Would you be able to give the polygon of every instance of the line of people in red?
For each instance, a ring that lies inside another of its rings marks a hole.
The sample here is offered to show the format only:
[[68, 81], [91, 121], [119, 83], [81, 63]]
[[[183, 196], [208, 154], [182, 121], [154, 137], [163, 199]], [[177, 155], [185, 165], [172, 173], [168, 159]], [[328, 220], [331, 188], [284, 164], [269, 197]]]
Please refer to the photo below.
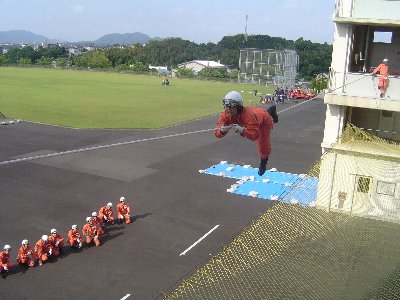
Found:
[[[83, 245], [83, 236], [88, 246], [92, 243], [96, 246], [101, 246], [100, 237], [104, 235], [104, 229], [105, 225], [113, 224], [117, 221], [121, 224], [125, 222], [127, 224], [131, 223], [131, 207], [125, 201], [125, 197], [121, 197], [117, 209], [117, 219], [116, 221], [112, 210], [112, 203], [110, 202], [100, 208], [99, 213], [93, 212], [91, 217], [86, 217], [86, 223], [82, 229], [82, 233], [78, 230], [78, 226], [74, 224], [68, 232], [66, 241], [72, 249], [80, 249]], [[36, 267], [36, 262], [40, 266], [51, 257], [57, 257], [61, 254], [63, 254], [63, 250], [65, 239], [54, 227], [50, 232], [50, 236], [44, 234], [32, 249], [27, 239], [22, 240], [22, 245], [19, 250], [16, 259], [17, 263], [26, 267]], [[4, 279], [9, 274], [14, 265], [10, 260], [11, 245], [5, 245], [3, 249], [0, 253], [0, 271]]]

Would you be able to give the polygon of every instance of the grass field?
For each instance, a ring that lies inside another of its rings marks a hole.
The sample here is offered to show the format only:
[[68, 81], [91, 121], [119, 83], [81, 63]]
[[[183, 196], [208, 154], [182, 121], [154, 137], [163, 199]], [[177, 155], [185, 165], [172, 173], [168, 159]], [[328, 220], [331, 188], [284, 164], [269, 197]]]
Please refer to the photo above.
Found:
[[101, 72], [9, 67], [1, 67], [0, 72], [0, 112], [11, 118], [68, 126], [76, 128], [159, 128], [215, 114], [222, 110], [221, 100], [228, 91], [232, 90], [243, 91], [245, 104], [256, 104], [259, 99], [251, 93], [255, 89], [263, 93], [272, 92], [265, 87], [232, 83], [171, 78], [171, 86], [165, 87], [161, 86], [162, 77]]

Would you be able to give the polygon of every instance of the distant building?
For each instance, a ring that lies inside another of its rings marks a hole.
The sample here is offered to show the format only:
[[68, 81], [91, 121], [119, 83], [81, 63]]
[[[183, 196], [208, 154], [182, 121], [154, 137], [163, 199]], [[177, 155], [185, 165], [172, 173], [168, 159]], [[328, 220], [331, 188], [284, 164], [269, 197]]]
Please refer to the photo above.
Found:
[[156, 70], [159, 76], [162, 75], [169, 76], [171, 75], [171, 71], [169, 71], [167, 67], [163, 66], [155, 66], [149, 65], [149, 69]]
[[67, 50], [69, 55], [78, 55], [82, 54], [82, 52], [80, 48], [76, 47], [69, 47]]
[[177, 67], [179, 68], [183, 68], [192, 69], [194, 75], [197, 75], [197, 73], [205, 68], [220, 69], [222, 69], [227, 70], [227, 66], [224, 65], [219, 62], [203, 60], [195, 60], [187, 62], [178, 65]]

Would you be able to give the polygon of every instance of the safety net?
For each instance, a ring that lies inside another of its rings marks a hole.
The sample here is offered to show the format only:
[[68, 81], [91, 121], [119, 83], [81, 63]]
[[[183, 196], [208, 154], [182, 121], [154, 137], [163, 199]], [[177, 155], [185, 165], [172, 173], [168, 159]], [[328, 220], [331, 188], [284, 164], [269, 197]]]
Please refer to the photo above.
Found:
[[302, 179], [306, 181], [310, 178], [318, 178], [317, 192], [308, 194], [316, 204], [312, 206], [291, 202], [293, 195], [302, 191], [294, 187], [285, 193], [276, 201], [270, 201], [268, 208], [259, 219], [254, 221], [217, 254], [179, 283], [168, 293], [165, 299], [400, 299], [400, 148], [398, 143], [380, 138], [348, 123], [341, 137], [323, 154], [321, 158]]

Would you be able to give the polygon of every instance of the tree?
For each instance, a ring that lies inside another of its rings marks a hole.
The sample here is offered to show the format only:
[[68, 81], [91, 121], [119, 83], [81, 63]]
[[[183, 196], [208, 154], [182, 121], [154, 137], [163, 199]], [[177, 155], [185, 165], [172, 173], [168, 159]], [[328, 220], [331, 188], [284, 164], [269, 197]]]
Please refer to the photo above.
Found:
[[27, 65], [32, 64], [32, 62], [30, 58], [22, 58], [17, 62], [22, 65]]
[[53, 61], [53, 59], [49, 57], [42, 56], [41, 58], [36, 61], [36, 64], [41, 65], [51, 65]]
[[193, 76], [193, 69], [191, 69], [184, 67], [179, 67], [176, 72], [177, 75], [180, 76], [191, 76], [189, 77]]
[[145, 72], [149, 71], [149, 70], [148, 66], [144, 65], [142, 62], [136, 61], [138, 62], [135, 62], [131, 68], [133, 71], [140, 72]]
[[0, 55], [0, 65], [8, 63], [7, 57], [4, 55]]
[[78, 66], [79, 67], [102, 68], [108, 68], [113, 67], [111, 63], [105, 55], [100, 51], [90, 51], [78, 56], [74, 57], [74, 64]]

